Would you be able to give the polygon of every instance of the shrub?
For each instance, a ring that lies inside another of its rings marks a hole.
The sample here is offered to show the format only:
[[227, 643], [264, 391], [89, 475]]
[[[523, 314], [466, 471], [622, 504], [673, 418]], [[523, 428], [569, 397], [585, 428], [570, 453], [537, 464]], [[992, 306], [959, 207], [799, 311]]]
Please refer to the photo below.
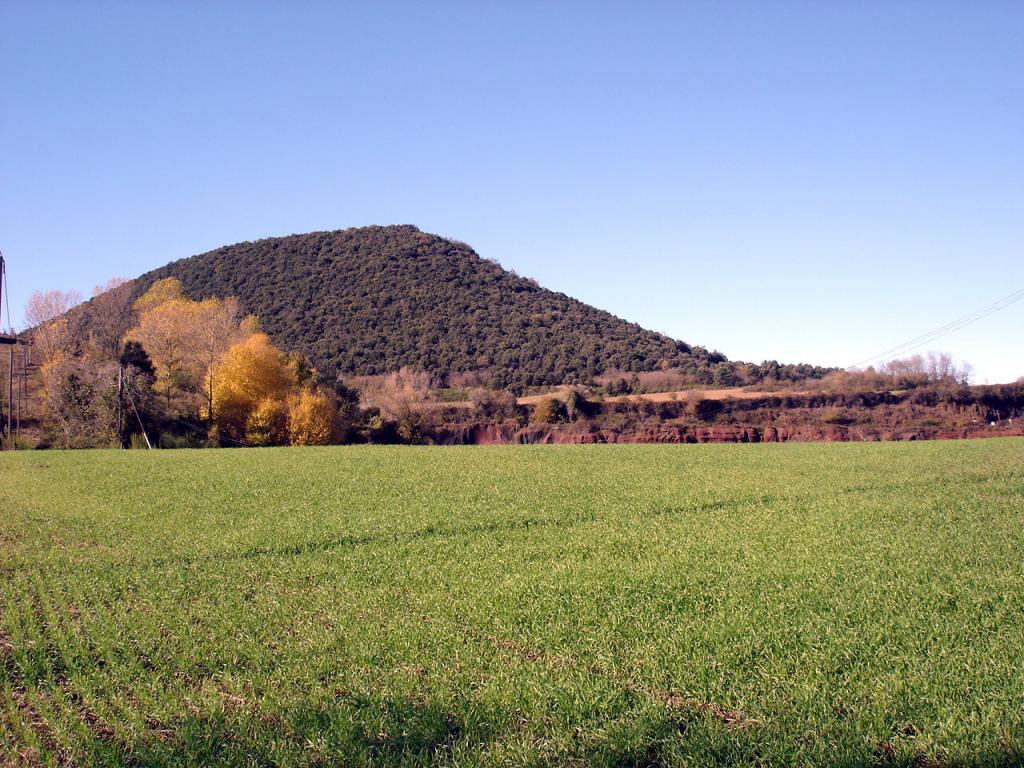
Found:
[[541, 399], [535, 404], [532, 415], [532, 421], [539, 423], [554, 423], [560, 419], [562, 408], [561, 403], [555, 398], [547, 397]]
[[183, 435], [165, 431], [160, 434], [157, 443], [158, 447], [164, 449], [181, 449], [202, 447], [202, 443], [193, 435]]
[[822, 409], [821, 419], [825, 424], [846, 425], [853, 423], [854, 419], [845, 409], [833, 406]]
[[565, 408], [567, 417], [570, 421], [574, 421], [583, 416], [591, 415], [591, 405], [581, 393], [577, 390], [571, 390], [568, 394], [565, 403]]
[[517, 405], [515, 395], [507, 390], [475, 389], [469, 393], [470, 399], [478, 416], [488, 420], [503, 419], [515, 417]]

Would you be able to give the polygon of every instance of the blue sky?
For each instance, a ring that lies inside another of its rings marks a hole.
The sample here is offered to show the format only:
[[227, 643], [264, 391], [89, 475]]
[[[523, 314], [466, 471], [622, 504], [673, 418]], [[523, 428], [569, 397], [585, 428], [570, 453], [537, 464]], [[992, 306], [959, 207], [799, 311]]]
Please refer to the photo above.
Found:
[[[408, 223], [469, 242], [481, 255], [644, 326], [745, 359], [851, 365], [1024, 287], [1024, 4], [1009, 2], [438, 3], [27, 2], [0, 0], [0, 248], [7, 255], [14, 323], [21, 324], [25, 299], [35, 289], [81, 290], [225, 244], [268, 236], [372, 224]], [[978, 381], [1010, 381], [1024, 374], [1023, 300], [930, 345], [975, 365]]]

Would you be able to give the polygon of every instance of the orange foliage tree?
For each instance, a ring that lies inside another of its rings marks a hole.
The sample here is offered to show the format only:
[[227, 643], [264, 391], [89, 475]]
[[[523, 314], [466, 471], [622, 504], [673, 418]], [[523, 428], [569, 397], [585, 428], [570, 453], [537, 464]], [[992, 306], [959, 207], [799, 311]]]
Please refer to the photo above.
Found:
[[332, 399], [322, 392], [306, 389], [288, 398], [288, 430], [291, 445], [328, 445], [338, 438], [338, 412]]
[[264, 333], [254, 333], [244, 340], [232, 346], [210, 369], [208, 373], [212, 411], [204, 413], [221, 434], [233, 440], [247, 440], [251, 431], [252, 442], [267, 444], [283, 442], [285, 429], [284, 420], [276, 415], [285, 413], [287, 399], [297, 385], [296, 374], [287, 357], [273, 345]]
[[205, 401], [203, 410], [212, 415], [215, 379], [210, 373], [215, 363], [232, 345], [245, 339], [255, 331], [256, 323], [253, 317], [243, 317], [238, 300], [233, 297], [192, 301], [182, 295], [180, 282], [174, 278], [166, 278], [155, 283], [133, 306], [139, 314], [138, 324], [128, 332], [125, 339], [139, 342], [150, 356], [156, 372], [157, 386], [165, 397], [167, 410], [172, 410], [172, 400], [177, 394], [181, 411], [195, 412], [199, 395]]
[[255, 333], [230, 348], [210, 370], [213, 415], [212, 420], [217, 434], [231, 441], [242, 441], [255, 445], [327, 445], [339, 437], [339, 417], [335, 401], [329, 394], [303, 385], [300, 367], [295, 359], [289, 357], [273, 345], [264, 333]]
[[300, 358], [288, 356], [272, 344], [267, 334], [259, 332], [256, 318], [243, 315], [237, 298], [191, 300], [183, 295], [179, 280], [169, 278], [157, 281], [134, 305], [139, 315], [138, 324], [126, 335], [126, 339], [139, 342], [149, 355], [155, 370], [157, 387], [166, 398], [168, 411], [172, 411], [172, 397], [181, 412], [199, 413], [210, 425], [211, 437], [257, 445], [296, 444], [300, 445], [327, 444], [336, 438], [338, 417], [333, 397], [314, 390], [316, 375]]

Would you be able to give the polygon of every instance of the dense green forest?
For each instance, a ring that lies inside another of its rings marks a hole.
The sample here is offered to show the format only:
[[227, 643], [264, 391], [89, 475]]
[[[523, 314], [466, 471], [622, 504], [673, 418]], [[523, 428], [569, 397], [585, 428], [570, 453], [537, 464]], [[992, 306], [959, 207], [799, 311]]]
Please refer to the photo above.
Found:
[[414, 226], [371, 227], [314, 233], [236, 244], [168, 264], [139, 278], [134, 289], [139, 296], [158, 278], [178, 277], [191, 299], [237, 295], [246, 309], [259, 317], [265, 331], [285, 349], [303, 354], [323, 373], [350, 375], [382, 374], [405, 366], [426, 371], [443, 380], [451, 373], [479, 371], [487, 385], [521, 391], [530, 386], [584, 383], [609, 370], [631, 373], [671, 368], [692, 377], [694, 383], [728, 385], [772, 376], [798, 378], [821, 376], [825, 369], [808, 366], [736, 366], [719, 353], [671, 339], [539, 285], [477, 255], [467, 244], [422, 232]]

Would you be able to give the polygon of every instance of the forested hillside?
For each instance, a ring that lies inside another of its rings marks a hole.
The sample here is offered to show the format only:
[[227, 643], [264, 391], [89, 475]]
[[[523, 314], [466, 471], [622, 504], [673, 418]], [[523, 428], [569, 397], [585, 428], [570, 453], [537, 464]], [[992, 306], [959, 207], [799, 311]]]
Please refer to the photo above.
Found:
[[[246, 310], [258, 316], [265, 331], [283, 348], [304, 354], [322, 371], [347, 375], [382, 374], [407, 365], [443, 377], [453, 372], [482, 371], [491, 386], [521, 390], [528, 386], [583, 382], [609, 370], [636, 372], [672, 367], [710, 385], [716, 377], [727, 384], [736, 372], [723, 356], [647, 330], [503, 269], [497, 263], [480, 258], [468, 245], [426, 233], [412, 226], [378, 226], [244, 242], [175, 262], [142, 276], [134, 285], [137, 296], [158, 278], [178, 277], [190, 298], [237, 296]], [[817, 371], [809, 366], [800, 366], [799, 376], [814, 375]], [[744, 366], [745, 376], [757, 378], [756, 366]]]

